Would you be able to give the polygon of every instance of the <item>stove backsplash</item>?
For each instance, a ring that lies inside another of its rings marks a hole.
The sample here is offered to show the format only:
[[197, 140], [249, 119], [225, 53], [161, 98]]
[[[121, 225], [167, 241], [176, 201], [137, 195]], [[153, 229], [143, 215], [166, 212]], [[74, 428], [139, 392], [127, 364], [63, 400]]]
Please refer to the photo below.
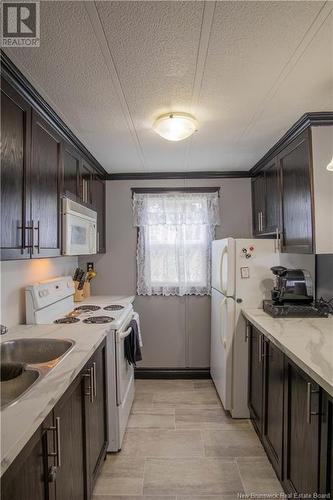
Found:
[[1, 306], [0, 323], [10, 327], [19, 324], [25, 324], [25, 296], [24, 291], [26, 286], [39, 281], [65, 275], [72, 275], [78, 264], [78, 257], [60, 257], [58, 258], [1, 262]]
[[333, 299], [333, 254], [317, 254], [316, 257], [316, 297], [318, 298], [322, 297], [327, 300]]

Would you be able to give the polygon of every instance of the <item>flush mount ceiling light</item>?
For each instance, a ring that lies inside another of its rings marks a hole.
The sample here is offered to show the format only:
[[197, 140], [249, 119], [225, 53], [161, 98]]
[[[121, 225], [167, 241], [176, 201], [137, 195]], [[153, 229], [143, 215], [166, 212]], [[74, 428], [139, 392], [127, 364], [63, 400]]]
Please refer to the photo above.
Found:
[[326, 170], [333, 172], [333, 156], [332, 159], [329, 164], [328, 164], [326, 168], [328, 169]]
[[155, 132], [165, 139], [171, 141], [178, 141], [183, 140], [187, 138], [193, 134], [197, 129], [198, 125], [195, 119], [192, 115], [186, 113], [176, 112], [164, 114], [157, 118], [153, 125]]

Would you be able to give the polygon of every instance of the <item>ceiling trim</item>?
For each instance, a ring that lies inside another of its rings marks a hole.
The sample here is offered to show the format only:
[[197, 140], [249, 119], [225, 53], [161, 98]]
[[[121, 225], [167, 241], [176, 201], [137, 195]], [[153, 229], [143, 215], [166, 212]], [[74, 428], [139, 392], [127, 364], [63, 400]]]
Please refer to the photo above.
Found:
[[247, 171], [187, 171], [183, 172], [163, 172], [119, 173], [109, 174], [106, 176], [106, 180], [116, 181], [119, 180], [160, 180], [183, 179], [204, 179], [227, 178], [246, 178], [250, 177], [250, 173]]
[[[191, 102], [190, 109], [191, 113], [195, 115], [194, 109], [199, 103], [202, 86], [206, 64], [208, 51], [210, 40], [216, 5], [216, 1], [205, 1], [203, 8], [202, 18], [199, 41], [196, 62], [195, 72], [192, 89]], [[188, 169], [191, 155], [191, 150], [193, 143], [192, 136], [186, 145], [185, 156], [185, 168]]]
[[53, 125], [61, 135], [63, 137], [73, 145], [86, 159], [90, 163], [94, 166], [95, 170], [105, 178], [107, 172], [93, 155], [89, 151], [47, 102], [39, 93], [12, 61], [2, 50], [0, 50], [1, 74], [3, 76], [13, 85], [15, 89], [19, 91], [30, 104], [34, 108], [38, 110], [42, 115], [45, 118], [49, 121], [51, 120]]
[[252, 176], [256, 175], [267, 163], [306, 129], [311, 126], [322, 126], [333, 125], [333, 111], [329, 112], [310, 112], [303, 115], [275, 144], [250, 170], [249, 173]]
[[236, 142], [239, 142], [256, 123], [265, 111], [267, 103], [271, 101], [278, 91], [280, 87], [290, 73], [297, 64], [312, 42], [333, 10], [333, 3], [330, 1], [325, 1], [319, 9], [312, 22], [304, 34], [294, 51], [285, 63], [276, 79], [267, 93], [262, 100], [258, 107], [257, 111], [253, 114], [248, 123], [239, 136]]
[[106, 65], [108, 69], [115, 90], [129, 131], [133, 140], [138, 155], [141, 168], [145, 168], [145, 159], [143, 149], [137, 133], [129, 107], [113, 57], [111, 49], [108, 42], [98, 10], [95, 1], [90, 1], [88, 2], [84, 2], [91, 24], [97, 40]]

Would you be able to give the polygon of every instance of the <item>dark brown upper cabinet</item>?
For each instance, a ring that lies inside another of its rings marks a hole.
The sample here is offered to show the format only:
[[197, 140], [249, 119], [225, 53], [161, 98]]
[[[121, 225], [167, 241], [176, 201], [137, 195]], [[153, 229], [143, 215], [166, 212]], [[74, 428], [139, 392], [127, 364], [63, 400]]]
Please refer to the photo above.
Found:
[[32, 229], [32, 257], [38, 258], [43, 257], [51, 257], [61, 255], [60, 187], [60, 183], [62, 167], [62, 138], [56, 132], [53, 127], [44, 120], [37, 112], [33, 111], [32, 116], [32, 144], [31, 167], [31, 213], [30, 222]]
[[259, 175], [252, 179], [252, 204], [253, 226], [253, 231], [255, 236], [263, 233], [263, 222], [265, 211], [265, 199], [266, 195], [265, 182], [265, 177], [263, 173], [260, 173]]
[[282, 228], [281, 243], [281, 249], [283, 252], [296, 253], [313, 253], [313, 237], [312, 218], [313, 214], [312, 205], [312, 170], [310, 152], [309, 130], [303, 133], [279, 154], [278, 159], [281, 175]]
[[83, 160], [80, 164], [79, 173], [79, 193], [80, 201], [86, 204], [91, 205], [92, 201], [92, 193], [91, 195], [93, 170], [88, 163]]
[[1, 260], [53, 257], [61, 256], [61, 198], [64, 194], [96, 210], [98, 214], [98, 230], [97, 247], [101, 253], [105, 251], [105, 187], [103, 179], [106, 172], [93, 157], [6, 56], [0, 50], [2, 67], [1, 88]]
[[29, 246], [30, 238], [29, 230], [26, 229], [29, 209], [28, 199], [26, 189], [30, 165], [31, 116], [31, 107], [2, 77], [1, 82], [1, 260], [27, 258], [31, 255]]
[[106, 219], [105, 215], [106, 207], [105, 181], [98, 175], [94, 175], [92, 182], [92, 204], [93, 208], [97, 211], [97, 244], [96, 248], [98, 253], [105, 253], [106, 249]]
[[78, 201], [79, 193], [79, 186], [78, 182], [79, 178], [79, 173], [81, 158], [80, 153], [72, 146], [71, 146], [67, 141], [64, 145], [63, 154], [63, 194], [71, 196]]
[[280, 198], [279, 179], [280, 181], [278, 163], [276, 157], [263, 168], [263, 173], [265, 180], [265, 207], [262, 224], [262, 232], [268, 234], [276, 234], [280, 229], [281, 224], [280, 217]]
[[253, 232], [255, 236], [276, 237], [279, 250], [286, 253], [313, 253], [313, 236], [312, 221], [313, 215], [312, 170], [309, 133], [307, 129], [295, 139], [275, 157], [262, 166], [261, 170], [252, 181]]

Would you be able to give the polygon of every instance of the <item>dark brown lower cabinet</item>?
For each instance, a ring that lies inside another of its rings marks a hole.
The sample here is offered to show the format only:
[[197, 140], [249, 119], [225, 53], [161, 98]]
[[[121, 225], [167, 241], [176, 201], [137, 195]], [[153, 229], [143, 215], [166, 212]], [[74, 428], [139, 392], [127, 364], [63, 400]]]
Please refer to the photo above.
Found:
[[284, 434], [284, 483], [286, 491], [291, 493], [306, 494], [312, 494], [319, 491], [319, 455], [320, 445], [319, 386], [312, 381], [306, 374], [290, 361], [286, 359], [285, 374], [285, 411]]
[[318, 495], [332, 495], [333, 483], [333, 398], [328, 394], [293, 362], [272, 342], [249, 323], [249, 399], [248, 404], [252, 421], [269, 459], [286, 493], [293, 495], [300, 495], [304, 498], [319, 498]]
[[329, 396], [326, 392], [322, 392], [321, 413], [321, 440], [320, 475], [320, 489], [321, 493], [331, 494], [329, 498], [332, 498], [333, 492], [333, 397]]
[[1, 500], [87, 500], [91, 498], [92, 490], [100, 465], [104, 459], [107, 447], [107, 438], [106, 359], [106, 342], [104, 341], [98, 348], [83, 370], [75, 379], [49, 415], [2, 477], [1, 482]]
[[249, 336], [249, 380], [248, 403], [250, 412], [250, 416], [258, 434], [262, 434], [262, 422], [263, 400], [263, 335], [251, 324]]
[[283, 397], [284, 371], [284, 357], [282, 352], [271, 342], [265, 338], [264, 341], [264, 357], [263, 398], [262, 433], [262, 441], [267, 454], [279, 478], [282, 477], [283, 448], [283, 408], [284, 404]]
[[[50, 500], [54, 498], [54, 483], [48, 483], [48, 439], [47, 432], [42, 425], [32, 437], [19, 455], [5, 474], [1, 480], [1, 500]], [[52, 425], [52, 414], [45, 421], [45, 427]]]
[[86, 369], [85, 380], [85, 429], [87, 457], [86, 464], [87, 485], [88, 491], [92, 492], [99, 470], [105, 456], [108, 442], [107, 420], [106, 363], [106, 345], [99, 348], [89, 362]]
[[56, 437], [59, 441], [59, 448], [55, 445], [56, 461], [56, 478], [55, 483], [57, 499], [76, 500], [82, 500], [85, 496], [85, 476], [84, 471], [85, 463], [84, 432], [83, 395], [82, 379], [80, 375], [73, 383], [55, 407], [53, 412]]

